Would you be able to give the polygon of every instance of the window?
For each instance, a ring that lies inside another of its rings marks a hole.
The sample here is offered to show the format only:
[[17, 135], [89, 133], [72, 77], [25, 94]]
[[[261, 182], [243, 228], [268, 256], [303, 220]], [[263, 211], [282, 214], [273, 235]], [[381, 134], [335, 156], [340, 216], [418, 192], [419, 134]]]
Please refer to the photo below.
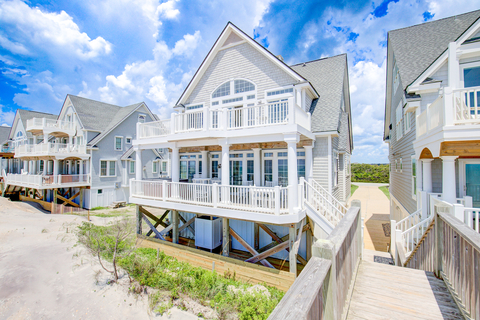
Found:
[[203, 108], [203, 104], [198, 104], [200, 105], [186, 106], [186, 110], [190, 110], [199, 109]]
[[129, 168], [129, 174], [134, 174], [135, 172], [135, 161], [131, 160], [127, 163], [130, 163], [128, 164]]
[[248, 81], [244, 80], [235, 80], [234, 83], [234, 90], [235, 94], [240, 93], [256, 90], [254, 84]]
[[157, 173], [158, 169], [157, 166], [158, 162], [157, 161], [153, 161], [152, 164], [152, 171], [153, 173]]
[[219, 105], [219, 101], [214, 101], [213, 103], [212, 101], [212, 106], [214, 106]]
[[126, 137], [125, 141], [126, 139], [126, 144], [131, 144], [132, 138], [130, 137]]
[[97, 194], [102, 194], [103, 192], [103, 190], [102, 189], [98, 189], [97, 192]]
[[277, 155], [279, 157], [288, 157], [288, 152], [278, 152]]
[[243, 101], [243, 97], [238, 97], [236, 98], [229, 99], [223, 100], [222, 99], [222, 104], [225, 104], [239, 101]]
[[199, 168], [198, 172], [199, 170], [199, 175], [201, 175], [203, 171], [202, 165], [202, 161], [200, 160], [199, 160]]
[[212, 156], [210, 157], [215, 158], [219, 158], [219, 154], [212, 154]]
[[230, 154], [229, 157], [232, 158], [243, 158], [243, 154], [239, 153], [241, 154]]
[[115, 150], [118, 151], [122, 151], [123, 149], [123, 137], [115, 137]]
[[100, 161], [100, 176], [107, 176], [107, 161]]
[[247, 156], [247, 158], [254, 158], [254, 154], [252, 153], [248, 153]]
[[247, 181], [254, 181], [254, 161], [252, 160], [247, 160]]
[[218, 162], [219, 161], [215, 160], [213, 162], [212, 160], [212, 165], [211, 170], [212, 174], [212, 178], [217, 178], [219, 177], [218, 172]]
[[464, 80], [464, 88], [480, 86], [480, 66], [476, 66], [478, 67], [464, 68], [463, 72]]
[[138, 118], [138, 122], [143, 123], [145, 123], [146, 117], [145, 115], [139, 115]]
[[116, 174], [116, 161], [109, 161], [109, 175], [111, 176], [115, 176]]
[[416, 161], [415, 156], [412, 156], [411, 160], [412, 170], [411, 174], [412, 176], [412, 198], [415, 199], [416, 199], [417, 186], [416, 169]]
[[165, 173], [167, 172], [167, 163], [168, 162], [164, 161], [162, 163], [162, 172]]
[[273, 157], [273, 153], [264, 153], [264, 157]]
[[41, 160], [39, 163], [39, 171], [42, 172], [43, 172], [44, 168], [44, 160]]
[[284, 89], [268, 92], [267, 91], [267, 96], [279, 95], [282, 94], [287, 93], [291, 93], [293, 92], [293, 88], [287, 88], [289, 89]]
[[[272, 160], [264, 160], [264, 180], [267, 184], [267, 182], [272, 182], [273, 180], [273, 164]], [[266, 156], [266, 153], [265, 154]]]
[[216, 98], [230, 95], [230, 82], [226, 82], [216, 89], [212, 95], [212, 98]]
[[302, 178], [301, 177], [305, 178], [305, 159], [297, 159], [297, 170], [298, 178]]
[[254, 99], [255, 99], [255, 95], [248, 95], [247, 98], [247, 100]]
[[412, 116], [413, 114], [412, 112], [408, 112], [405, 114], [404, 123], [404, 133], [406, 133], [410, 131], [411, 127]]
[[180, 179], [184, 180], [187, 179], [188, 179], [187, 166], [187, 161], [180, 161]]

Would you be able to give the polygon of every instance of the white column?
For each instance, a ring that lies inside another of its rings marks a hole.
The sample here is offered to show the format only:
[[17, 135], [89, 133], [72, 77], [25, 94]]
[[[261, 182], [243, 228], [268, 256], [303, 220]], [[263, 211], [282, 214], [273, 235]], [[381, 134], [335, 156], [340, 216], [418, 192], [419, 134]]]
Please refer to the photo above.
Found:
[[23, 168], [24, 172], [27, 172], [28, 174], [29, 170], [29, 165], [28, 161], [23, 161]]
[[68, 142], [70, 145], [73, 144], [73, 140], [72, 142], [73, 138], [72, 136], [69, 136]]
[[179, 148], [175, 146], [172, 147], [171, 167], [171, 172], [172, 182], [179, 182], [180, 172], [179, 153]]
[[43, 175], [45, 176], [47, 175], [48, 165], [48, 160], [42, 160], [43, 162]]
[[201, 178], [206, 179], [208, 176], [208, 151], [201, 151], [202, 159], [202, 173]]
[[221, 176], [222, 185], [229, 185], [230, 183], [229, 161], [229, 150], [230, 144], [229, 146], [228, 141], [225, 141], [222, 145], [222, 157], [221, 168], [222, 178]]
[[290, 214], [294, 212], [294, 208], [298, 208], [298, 180], [297, 157], [297, 144], [299, 141], [299, 134], [293, 134], [291, 135], [285, 135], [285, 141], [287, 142], [288, 152], [288, 196], [288, 200]]
[[135, 174], [136, 180], [142, 180], [143, 173], [142, 154], [142, 150], [138, 148], [135, 148], [136, 159], [135, 162]]
[[313, 145], [311, 146], [304, 146], [305, 152], [305, 178], [307, 182], [310, 182], [313, 177]]
[[53, 171], [54, 179], [54, 183], [57, 183], [58, 181], [59, 164], [59, 160], [55, 159], [54, 161], [53, 159]]
[[83, 171], [84, 167], [83, 169], [84, 161], [82, 160], [80, 160], [79, 173], [79, 175], [83, 175], [84, 169]]
[[441, 158], [443, 163], [442, 188], [443, 200], [449, 203], [454, 204], [456, 203], [456, 190], [455, 167], [455, 160], [458, 156], [442, 156]]
[[28, 173], [31, 174], [33, 173], [33, 162], [34, 161], [30, 160], [28, 162]]
[[44, 131], [43, 138], [43, 143], [47, 144], [48, 142], [48, 136], [49, 138], [48, 133], [47, 135]]
[[423, 159], [421, 160], [422, 164], [422, 173], [423, 177], [422, 178], [423, 188], [422, 190], [428, 193], [431, 193], [433, 189], [432, 182], [432, 172], [431, 167], [433, 159]]
[[32, 160], [32, 173], [35, 174], [36, 174], [37, 170], [37, 160]]
[[73, 174], [73, 171], [74, 161], [70, 160], [68, 161], [69, 165], [69, 170], [68, 174], [71, 174], [69, 175]]
[[254, 158], [254, 185], [257, 186], [261, 186], [261, 148], [253, 148]]

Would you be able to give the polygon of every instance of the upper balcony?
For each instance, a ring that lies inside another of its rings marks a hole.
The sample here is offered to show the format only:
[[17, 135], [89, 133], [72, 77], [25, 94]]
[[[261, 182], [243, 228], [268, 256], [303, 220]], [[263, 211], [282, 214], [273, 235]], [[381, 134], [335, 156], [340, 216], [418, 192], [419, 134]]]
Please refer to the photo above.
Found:
[[71, 187], [90, 186], [91, 182], [91, 176], [88, 174], [66, 175], [62, 175], [22, 174], [16, 174], [8, 173], [5, 178], [5, 184], [10, 185], [42, 189], [57, 188], [61, 187], [64, 188]]
[[74, 158], [87, 159], [89, 156], [86, 149], [86, 145], [69, 144], [55, 143], [41, 143], [37, 144], [27, 144], [16, 147], [15, 152], [15, 158], [30, 157], [53, 157], [56, 159], [61, 160], [67, 158]]
[[236, 136], [252, 136], [266, 133], [263, 128], [269, 127], [268, 134], [291, 132], [299, 132], [303, 134], [309, 134], [311, 129], [311, 115], [295, 104], [293, 98], [261, 105], [237, 108], [203, 109], [184, 113], [172, 114], [170, 119], [146, 123], [139, 123], [137, 128], [138, 144], [146, 143], [147, 139], [155, 138], [156, 142], [163, 142], [205, 138], [216, 137], [226, 138]]
[[75, 122], [70, 122], [50, 119], [44, 118], [34, 118], [27, 120], [26, 131], [31, 133], [35, 135], [44, 135], [46, 134], [58, 137], [71, 136], [75, 135]]

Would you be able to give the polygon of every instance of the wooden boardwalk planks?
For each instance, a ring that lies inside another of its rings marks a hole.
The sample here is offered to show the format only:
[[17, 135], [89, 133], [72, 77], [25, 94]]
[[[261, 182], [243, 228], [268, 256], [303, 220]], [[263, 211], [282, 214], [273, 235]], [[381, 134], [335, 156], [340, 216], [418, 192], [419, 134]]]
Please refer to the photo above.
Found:
[[403, 268], [384, 264], [362, 261], [359, 268], [347, 317], [348, 320], [361, 319], [464, 319], [445, 285], [442, 281], [434, 277], [432, 273], [408, 268]]

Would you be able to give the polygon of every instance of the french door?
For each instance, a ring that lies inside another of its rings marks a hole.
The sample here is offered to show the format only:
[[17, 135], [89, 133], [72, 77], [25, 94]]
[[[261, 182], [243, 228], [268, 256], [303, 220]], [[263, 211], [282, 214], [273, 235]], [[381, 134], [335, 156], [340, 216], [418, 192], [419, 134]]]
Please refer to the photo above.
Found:
[[230, 185], [242, 185], [243, 179], [243, 161], [241, 160], [230, 160]]

